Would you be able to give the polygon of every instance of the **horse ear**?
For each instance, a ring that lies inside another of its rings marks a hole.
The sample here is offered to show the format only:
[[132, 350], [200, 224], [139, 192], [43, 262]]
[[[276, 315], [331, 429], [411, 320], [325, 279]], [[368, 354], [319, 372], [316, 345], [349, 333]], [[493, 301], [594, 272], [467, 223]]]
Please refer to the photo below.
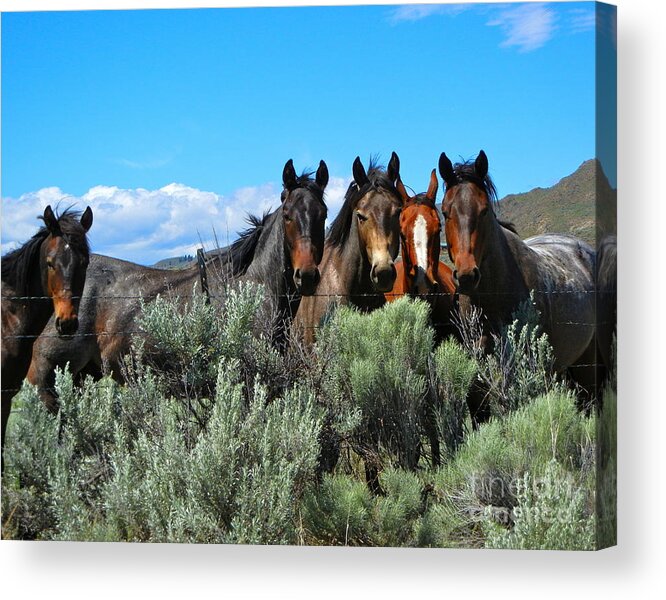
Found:
[[399, 178], [400, 165], [400, 161], [398, 155], [394, 152], [392, 152], [392, 155], [388, 165], [387, 174], [393, 183]]
[[439, 163], [439, 168], [440, 174], [448, 188], [454, 185], [458, 182], [457, 178], [454, 172], [453, 166], [450, 160], [443, 151], [440, 156]]
[[42, 219], [44, 222], [46, 227], [50, 232], [55, 234], [59, 232], [59, 228], [57, 219], [50, 205], [45, 208]]
[[430, 183], [428, 189], [426, 193], [426, 197], [434, 203], [435, 202], [438, 189], [438, 179], [434, 168], [431, 173]]
[[475, 161], [475, 173], [478, 178], [482, 180], [485, 178], [488, 172], [488, 160], [485, 151], [481, 150]]
[[359, 157], [357, 156], [353, 164], [352, 172], [354, 180], [359, 188], [361, 188], [369, 182], [369, 180], [366, 172]]
[[87, 234], [90, 229], [93, 223], [93, 213], [90, 207], [88, 206], [82, 215], [80, 221], [81, 225]]
[[400, 177], [399, 176], [396, 184], [396, 188], [404, 206], [408, 202], [410, 198]]
[[327, 166], [325, 162], [321, 159], [316, 175], [315, 181], [319, 187], [323, 190], [327, 186], [329, 179], [329, 174]]
[[297, 178], [292, 159], [289, 159], [286, 163], [283, 172], [283, 184], [284, 188], [290, 191], [295, 188], [296, 184], [296, 178]]

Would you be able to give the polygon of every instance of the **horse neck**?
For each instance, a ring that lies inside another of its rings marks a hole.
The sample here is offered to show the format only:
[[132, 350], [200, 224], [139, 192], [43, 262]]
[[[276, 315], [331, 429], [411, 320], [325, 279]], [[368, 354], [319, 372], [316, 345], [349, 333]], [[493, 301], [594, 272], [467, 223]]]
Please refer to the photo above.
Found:
[[3, 312], [7, 311], [13, 313], [19, 317], [19, 324], [16, 331], [12, 332], [13, 335], [35, 335], [41, 332], [52, 315], [54, 311], [52, 299], [48, 297], [48, 292], [43, 288], [40, 266], [40, 252], [38, 251], [31, 258], [28, 268], [28, 277], [25, 289], [18, 290], [13, 282], [2, 282], [3, 291], [2, 295]]
[[521, 255], [526, 249], [524, 242], [515, 234], [502, 226], [495, 218], [494, 223], [487, 241], [485, 254], [479, 266], [481, 277], [476, 298], [474, 303], [481, 307], [486, 315], [491, 321], [496, 320], [505, 321], [509, 319], [519, 304], [530, 295], [521, 268], [520, 261]]
[[280, 307], [288, 306], [289, 302], [288, 296], [295, 296], [296, 290], [293, 281], [292, 267], [288, 253], [285, 246], [285, 233], [283, 220], [277, 210], [270, 217], [257, 243], [257, 247], [252, 262], [247, 271], [248, 277], [265, 285], [269, 293], [277, 300]]
[[[343, 292], [348, 296], [376, 293], [370, 279], [370, 273], [371, 267], [365, 254], [361, 249], [356, 221], [353, 219], [350, 233], [343, 247], [337, 251], [337, 274], [342, 284]], [[352, 301], [355, 304], [364, 306], [372, 302], [372, 298], [362, 296]], [[378, 294], [382, 299], [384, 295]]]

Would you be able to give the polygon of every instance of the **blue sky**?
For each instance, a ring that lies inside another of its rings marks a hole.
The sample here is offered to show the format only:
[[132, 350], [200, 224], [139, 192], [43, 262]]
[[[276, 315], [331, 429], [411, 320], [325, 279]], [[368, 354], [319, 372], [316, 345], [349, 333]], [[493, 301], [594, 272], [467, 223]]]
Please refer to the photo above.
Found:
[[298, 170], [326, 160], [332, 176], [328, 198], [334, 214], [350, 177], [353, 158], [378, 153], [387, 161], [392, 149], [400, 154], [404, 183], [422, 192], [442, 150], [453, 158], [474, 156], [483, 147], [501, 196], [555, 183], [594, 155], [594, 4], [572, 3], [119, 11], [2, 14], [2, 253], [35, 231], [36, 216], [47, 202], [90, 204], [96, 214], [91, 239], [94, 251], [149, 264], [160, 258], [192, 250], [201, 239], [210, 242], [213, 225], [224, 242], [243, 226], [243, 213], [277, 205], [282, 167], [292, 157]]

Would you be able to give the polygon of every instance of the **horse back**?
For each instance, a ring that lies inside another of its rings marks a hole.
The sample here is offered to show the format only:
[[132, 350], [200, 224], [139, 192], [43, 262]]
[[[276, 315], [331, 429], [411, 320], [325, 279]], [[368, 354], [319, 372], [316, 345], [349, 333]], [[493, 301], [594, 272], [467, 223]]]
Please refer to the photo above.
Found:
[[525, 239], [525, 244], [531, 253], [531, 260], [526, 259], [522, 262], [532, 264], [525, 267], [526, 279], [529, 288], [535, 291], [537, 306], [541, 313], [541, 321], [553, 347], [558, 365], [562, 367], [572, 365], [592, 342], [596, 326], [595, 289], [594, 275], [595, 271], [595, 253], [591, 246], [576, 237], [568, 235], [547, 234]]

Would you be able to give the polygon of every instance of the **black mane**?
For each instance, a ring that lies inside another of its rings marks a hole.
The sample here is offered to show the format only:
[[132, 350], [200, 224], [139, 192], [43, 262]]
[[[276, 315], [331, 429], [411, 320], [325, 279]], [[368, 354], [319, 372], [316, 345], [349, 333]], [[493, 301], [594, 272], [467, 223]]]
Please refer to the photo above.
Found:
[[496, 205], [498, 200], [496, 188], [492, 180], [488, 174], [482, 179], [477, 176], [475, 169], [475, 160], [469, 160], [462, 163], [455, 164], [453, 168], [455, 174], [460, 182], [468, 181], [483, 189], [491, 203]]
[[261, 218], [255, 215], [248, 214], [246, 220], [250, 227], [241, 233], [238, 239], [229, 246], [220, 250], [217, 254], [225, 266], [228, 266], [230, 276], [234, 277], [242, 275], [246, 272], [252, 262], [257, 245], [263, 231], [271, 214], [270, 209], [265, 212]]
[[519, 235], [519, 234], [516, 227], [514, 223], [507, 221], [499, 219], [497, 219], [497, 220], [501, 226], [517, 235]]
[[[2, 281], [12, 286], [18, 296], [27, 296], [29, 292], [30, 273], [39, 257], [41, 244], [52, 232], [43, 225], [31, 238], [20, 247], [8, 253], [2, 257], [1, 274]], [[74, 252], [82, 256], [89, 256], [89, 246], [85, 230], [80, 222], [81, 212], [68, 208], [60, 215], [56, 217], [59, 233]], [[43, 220], [42, 216], [38, 217]]]
[[349, 236], [351, 229], [351, 224], [354, 211], [358, 202], [372, 187], [383, 188], [397, 195], [397, 191], [394, 184], [390, 179], [385, 171], [383, 166], [377, 165], [375, 158], [371, 158], [367, 174], [369, 182], [361, 188], [352, 180], [345, 195], [344, 202], [337, 216], [330, 226], [326, 242], [329, 246], [339, 248], [344, 246]]

